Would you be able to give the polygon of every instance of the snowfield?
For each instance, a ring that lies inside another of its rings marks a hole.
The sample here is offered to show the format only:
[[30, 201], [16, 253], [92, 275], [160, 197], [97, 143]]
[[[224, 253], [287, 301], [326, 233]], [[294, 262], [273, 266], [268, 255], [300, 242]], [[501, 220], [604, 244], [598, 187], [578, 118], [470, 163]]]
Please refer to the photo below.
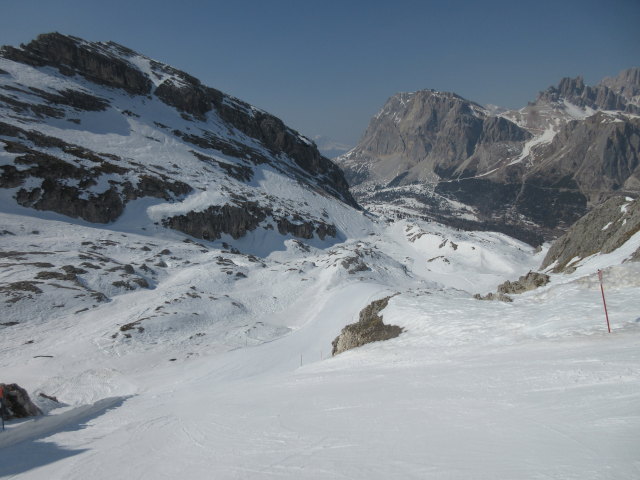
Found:
[[[514, 303], [479, 301], [471, 298], [540, 266], [544, 254], [501, 234], [457, 231], [434, 223], [404, 221], [388, 224], [345, 211], [340, 229], [352, 232], [341, 243], [303, 242], [289, 237], [249, 238], [231, 243], [243, 254], [146, 223], [135, 224], [140, 212], [158, 208], [142, 200], [130, 204], [124, 218], [105, 228], [51, 214], [32, 216], [22, 207], [0, 215], [3, 257], [0, 278], [5, 283], [25, 282], [68, 263], [83, 268], [77, 282], [45, 280], [33, 285], [42, 291], [17, 291], [28, 297], [1, 303], [0, 367], [3, 381], [22, 384], [47, 413], [40, 418], [10, 422], [0, 436], [0, 477], [27, 479], [198, 478], [384, 479], [392, 478], [473, 479], [640, 479], [640, 350], [640, 263], [624, 262], [640, 245], [638, 233], [616, 252], [584, 259], [572, 275], [552, 274], [549, 285], [514, 297]], [[371, 301], [397, 293], [382, 312], [385, 322], [403, 327], [404, 332], [393, 340], [374, 343], [331, 357], [331, 341]], [[603, 268], [612, 333], [607, 333], [596, 272]], [[149, 286], [130, 290], [117, 283], [143, 278]], [[37, 396], [40, 392], [57, 397], [60, 405]], [[108, 297], [99, 303], [97, 291]]]
[[[640, 479], [640, 262], [628, 261], [640, 248], [640, 232], [611, 254], [574, 259], [572, 274], [552, 274], [549, 285], [514, 297], [512, 304], [473, 299], [540, 266], [545, 253], [499, 233], [461, 231], [429, 221], [389, 220], [419, 210], [422, 195], [462, 218], [477, 219], [475, 210], [433, 194], [433, 185], [400, 187], [406, 199], [393, 205], [383, 200], [365, 213], [347, 204], [353, 202], [338, 168], [319, 156], [312, 142], [256, 108], [213, 90], [204, 99], [222, 98], [220, 105], [202, 112], [176, 110], [168, 97], [202, 93], [188, 75], [111, 43], [91, 43], [69, 38], [99, 60], [138, 70], [157, 86], [168, 80], [174, 84], [165, 94], [132, 94], [85, 72], [30, 65], [0, 57], [1, 166], [7, 180], [0, 190], [0, 382], [23, 386], [45, 414], [36, 418], [9, 421], [0, 436], [0, 478], [42, 480], [165, 479], [563, 479]], [[332, 340], [372, 302], [390, 296], [383, 320], [404, 330], [396, 339], [368, 344], [332, 357]], [[238, 225], [168, 229], [170, 218], [230, 206], [246, 210], [252, 205], [259, 210], [251, 220], [231, 218]], [[508, 114], [521, 124], [540, 118], [538, 135], [513, 154], [514, 163], [528, 160], [556, 134], [548, 113], [524, 110]], [[603, 270], [612, 334], [607, 332], [597, 272]], [[592, 112], [564, 104], [566, 118], [581, 118]], [[111, 191], [124, 202], [111, 205], [98, 195]], [[83, 214], [64, 208], [90, 202]], [[69, 218], [49, 210], [78, 216], [98, 223]], [[78, 195], [58, 198], [55, 193], [70, 191]], [[250, 123], [264, 114], [264, 126]], [[61, 38], [53, 33], [43, 45]]]

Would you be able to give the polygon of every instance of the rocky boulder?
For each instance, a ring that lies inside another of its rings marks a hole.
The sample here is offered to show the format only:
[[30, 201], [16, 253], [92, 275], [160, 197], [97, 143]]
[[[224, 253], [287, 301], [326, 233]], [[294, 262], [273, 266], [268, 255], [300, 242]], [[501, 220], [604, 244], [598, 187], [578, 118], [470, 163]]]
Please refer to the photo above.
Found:
[[496, 293], [491, 292], [483, 296], [480, 294], [475, 294], [474, 298], [478, 300], [500, 301], [507, 302], [513, 302], [513, 299], [508, 294], [519, 294], [536, 289], [549, 283], [550, 278], [549, 275], [537, 272], [530, 271], [525, 275], [521, 276], [517, 281], [507, 281], [498, 286]]
[[4, 401], [8, 411], [8, 417], [4, 419], [21, 418], [42, 415], [41, 411], [31, 400], [26, 390], [16, 384], [8, 384], [0, 383], [0, 388], [4, 393]]
[[383, 318], [379, 314], [388, 304], [389, 299], [393, 296], [390, 296], [374, 301], [362, 310], [359, 315], [359, 321], [343, 328], [339, 336], [335, 338], [332, 344], [332, 355], [336, 355], [347, 350], [355, 348], [371, 342], [387, 340], [399, 336], [403, 329], [399, 326], [383, 324]]
[[507, 281], [500, 285], [499, 285], [497, 290], [499, 294], [518, 294], [538, 288], [547, 284], [550, 278], [549, 275], [537, 272], [530, 271], [525, 275], [521, 276], [517, 281]]

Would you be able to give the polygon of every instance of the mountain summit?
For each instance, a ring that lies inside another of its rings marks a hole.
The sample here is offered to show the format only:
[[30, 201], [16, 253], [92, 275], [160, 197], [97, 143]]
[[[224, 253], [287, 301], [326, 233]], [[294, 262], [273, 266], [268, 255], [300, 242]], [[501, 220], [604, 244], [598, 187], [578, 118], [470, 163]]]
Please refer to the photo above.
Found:
[[550, 87], [539, 95], [536, 101], [519, 110], [507, 111], [495, 108], [485, 108], [456, 94], [429, 90], [394, 95], [372, 119], [359, 144], [351, 151], [337, 159], [354, 188], [357, 198], [370, 209], [394, 212], [396, 216], [420, 215], [468, 227], [498, 229], [531, 241], [537, 241], [529, 234], [540, 231], [546, 237], [556, 236], [592, 207], [613, 195], [637, 196], [640, 192], [639, 145], [640, 131], [639, 68], [623, 71], [618, 77], [606, 79], [596, 86], [587, 86], [581, 77], [562, 79], [558, 86]]

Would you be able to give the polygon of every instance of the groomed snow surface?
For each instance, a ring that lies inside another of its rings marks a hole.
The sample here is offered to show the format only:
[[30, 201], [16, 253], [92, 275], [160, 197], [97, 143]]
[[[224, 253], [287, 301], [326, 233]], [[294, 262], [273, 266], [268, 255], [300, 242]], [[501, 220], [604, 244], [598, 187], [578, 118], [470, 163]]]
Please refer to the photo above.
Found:
[[[513, 303], [479, 301], [471, 298], [538, 267], [544, 254], [501, 234], [460, 232], [435, 224], [403, 221], [391, 224], [363, 221], [363, 236], [324, 248], [305, 246], [291, 238], [259, 260], [188, 242], [174, 233], [134, 231], [133, 222], [111, 225], [110, 230], [14, 214], [1, 214], [3, 250], [55, 252], [70, 263], [79, 253], [79, 240], [102, 246], [98, 253], [115, 264], [140, 264], [141, 246], [150, 245], [143, 255], [169, 250], [147, 289], [109, 292], [111, 301], [93, 307], [63, 288], [53, 309], [46, 291], [31, 300], [2, 305], [2, 322], [21, 322], [17, 325], [0, 327], [0, 381], [20, 383], [48, 412], [41, 418], [10, 422], [0, 436], [0, 477], [27, 479], [350, 479], [640, 479], [640, 264], [624, 261], [640, 244], [638, 234], [617, 252], [585, 259], [571, 275], [553, 275], [550, 285], [515, 297]], [[367, 345], [331, 358], [331, 341], [372, 300], [397, 293], [382, 314], [385, 321], [406, 329], [397, 339]], [[603, 268], [612, 333], [607, 333], [596, 270]], [[3, 282], [18, 281], [27, 269], [3, 266]], [[118, 327], [138, 319], [145, 330], [125, 337]], [[342, 262], [355, 256], [368, 267], [350, 274]], [[79, 277], [98, 290], [102, 286], [94, 270]], [[44, 402], [38, 392], [56, 396], [65, 406]], [[168, 315], [154, 317], [157, 306], [163, 306]], [[227, 274], [229, 268], [244, 275]]]

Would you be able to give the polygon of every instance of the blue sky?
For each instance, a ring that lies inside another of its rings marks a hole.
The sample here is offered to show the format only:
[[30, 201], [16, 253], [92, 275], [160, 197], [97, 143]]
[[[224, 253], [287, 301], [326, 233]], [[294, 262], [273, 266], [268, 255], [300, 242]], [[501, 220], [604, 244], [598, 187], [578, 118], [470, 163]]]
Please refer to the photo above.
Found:
[[113, 40], [153, 58], [191, 73], [208, 85], [218, 88], [279, 116], [292, 127], [309, 136], [324, 135], [355, 145], [372, 117], [390, 95], [400, 91], [413, 91], [425, 88], [451, 91], [482, 104], [491, 103], [512, 108], [522, 107], [541, 90], [567, 76], [583, 75], [588, 85], [640, 62], [640, 0], [473, 1], [469, 0], [431, 1], [392, 0], [386, 1], [238, 0], [234, 1], [92, 0], [0, 0], [0, 45], [26, 43], [40, 33], [57, 31], [94, 41]]

